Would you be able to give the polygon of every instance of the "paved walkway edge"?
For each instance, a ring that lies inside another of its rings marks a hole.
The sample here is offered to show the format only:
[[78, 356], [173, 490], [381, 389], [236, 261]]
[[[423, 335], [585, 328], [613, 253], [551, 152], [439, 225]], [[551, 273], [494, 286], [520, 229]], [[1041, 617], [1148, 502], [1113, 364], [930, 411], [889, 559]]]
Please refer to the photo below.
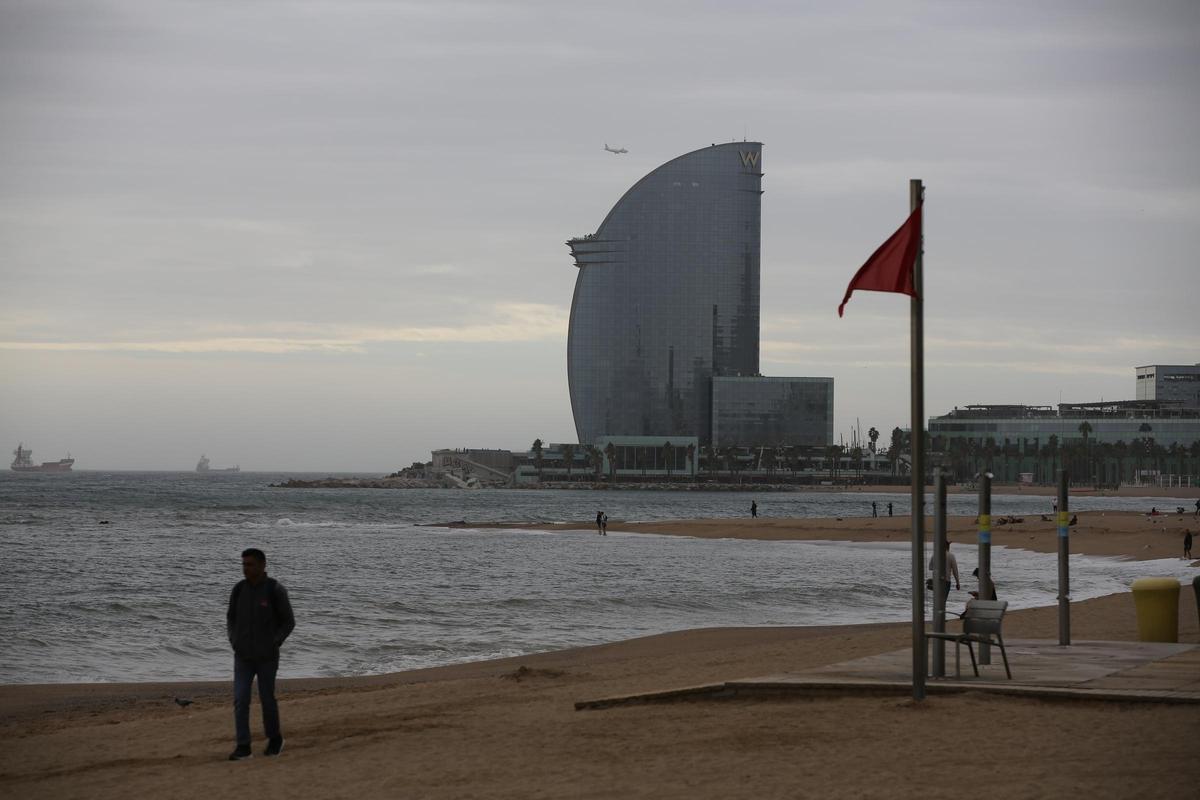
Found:
[[[703, 685], [670, 690], [618, 696], [575, 702], [575, 710], [597, 710], [621, 706], [758, 696], [845, 696], [888, 695], [905, 696], [912, 693], [911, 683], [901, 682], [840, 680], [835, 681], [809, 680], [765, 681], [744, 680]], [[1027, 698], [1093, 701], [1183, 704], [1200, 704], [1200, 693], [1140, 690], [1090, 689], [973, 682], [969, 683], [929, 680], [926, 684], [927, 694], [956, 694], [968, 692], [982, 692]]]

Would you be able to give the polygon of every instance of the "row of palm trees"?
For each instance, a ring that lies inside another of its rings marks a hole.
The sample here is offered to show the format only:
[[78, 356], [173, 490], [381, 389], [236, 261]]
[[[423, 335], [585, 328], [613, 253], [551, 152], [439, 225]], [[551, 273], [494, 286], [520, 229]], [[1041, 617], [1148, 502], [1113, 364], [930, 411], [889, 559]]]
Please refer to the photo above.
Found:
[[[928, 463], [948, 469], [956, 481], [968, 480], [985, 469], [994, 473], [999, 481], [1016, 481], [1021, 473], [1033, 473], [1036, 482], [1051, 481], [1059, 468], [1067, 469], [1077, 482], [1109, 485], [1139, 481], [1148, 473], [1183, 475], [1200, 475], [1200, 443], [1161, 445], [1154, 440], [1150, 423], [1142, 423], [1137, 437], [1128, 442], [1094, 442], [1092, 425], [1084, 419], [1077, 427], [1079, 437], [1064, 440], [1052, 433], [1044, 442], [1039, 438], [1006, 439], [927, 436]], [[637, 448], [622, 469], [636, 468], [644, 477], [649, 469], [665, 469], [669, 481], [676, 468], [679, 450], [685, 453], [687, 472], [715, 479], [725, 476], [733, 479], [748, 471], [770, 477], [789, 472], [794, 481], [798, 473], [824, 473], [832, 480], [860, 478], [871, 469], [876, 454], [886, 457], [890, 474], [898, 478], [909, 471], [905, 456], [911, 452], [911, 437], [898, 427], [892, 430], [888, 449], [878, 452], [879, 431], [871, 427], [866, 447], [833, 445], [822, 447], [784, 446], [725, 447], [663, 444], [656, 454], [651, 448]], [[619, 451], [611, 442], [603, 450], [590, 445], [566, 444], [559, 446], [560, 457], [555, 463], [571, 481], [582, 453], [586, 468], [581, 472], [600, 480], [607, 462], [609, 480], [615, 480]], [[545, 462], [545, 446], [540, 438], [531, 447], [540, 480]]]
[[[770, 477], [786, 472], [795, 478], [799, 472], [826, 472], [831, 479], [846, 478], [846, 469], [858, 477], [867, 471], [875, 453], [878, 432], [872, 427], [868, 447], [832, 445], [823, 447], [785, 446], [721, 446], [673, 445], [669, 440], [662, 445], [657, 454], [649, 447], [634, 448], [632, 464], [627, 461], [623, 468], [631, 466], [645, 476], [648, 469], [664, 469], [668, 480], [672, 478], [681, 450], [685, 457], [688, 472], [716, 479], [724, 475], [734, 479], [747, 471]], [[616, 447], [610, 442], [602, 450], [591, 445], [562, 444], [558, 446], [559, 458], [553, 459], [552, 466], [564, 472], [566, 480], [572, 480], [582, 453], [586, 466], [585, 474], [590, 472], [595, 480], [599, 480], [607, 462], [609, 479], [614, 481], [619, 454]], [[531, 446], [534, 464], [540, 480], [547, 464], [545, 443], [539, 438]]]
[[1147, 422], [1139, 426], [1139, 435], [1129, 441], [1099, 442], [1092, 441], [1093, 426], [1084, 419], [1077, 427], [1079, 438], [1063, 439], [1052, 433], [1043, 443], [1040, 438], [1004, 439], [1002, 443], [991, 437], [980, 439], [930, 436], [929, 443], [931, 453], [959, 480], [971, 477], [986, 468], [1002, 480], [1016, 480], [1019, 472], [1033, 472], [1038, 482], [1049, 481], [1059, 468], [1064, 468], [1080, 482], [1110, 485], [1128, 482], [1139, 482], [1147, 471], [1161, 474], [1194, 475], [1200, 473], [1200, 441], [1187, 445], [1176, 443], [1166, 446], [1158, 444], [1153, 437], [1153, 427]]
[[[577, 462], [577, 455], [582, 453], [587, 466], [595, 479], [599, 481], [607, 460], [609, 480], [614, 480], [618, 453], [616, 446], [610, 442], [602, 449], [589, 445], [563, 444], [559, 446], [560, 458], [558, 463], [566, 470], [566, 479], [570, 481]], [[661, 447], [658, 454], [669, 481], [674, 471], [679, 452], [683, 452], [689, 465], [693, 463], [696, 456], [696, 448], [694, 444], [676, 446], [667, 440]], [[635, 452], [636, 467], [645, 475], [648, 469], [658, 467], [650, 448], [637, 448]], [[531, 448], [540, 481], [545, 463], [545, 445], [540, 438], [534, 441]]]

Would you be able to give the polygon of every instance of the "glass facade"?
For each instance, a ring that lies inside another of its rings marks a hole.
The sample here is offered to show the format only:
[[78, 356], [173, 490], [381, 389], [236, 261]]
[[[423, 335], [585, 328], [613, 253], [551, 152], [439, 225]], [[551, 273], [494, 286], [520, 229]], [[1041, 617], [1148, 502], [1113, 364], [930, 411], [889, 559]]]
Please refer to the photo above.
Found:
[[595, 444], [604, 456], [603, 468], [606, 474], [630, 475], [637, 473], [644, 475], [672, 474], [677, 475], [696, 475], [696, 463], [699, 452], [697, 437], [675, 437], [671, 438], [634, 436], [630, 437], [601, 437]]
[[928, 423], [928, 433], [935, 437], [972, 439], [982, 444], [990, 438], [1001, 444], [1007, 441], [1014, 445], [1036, 446], [1047, 443], [1052, 434], [1061, 443], [1083, 440], [1083, 433], [1079, 428], [1086, 418], [1089, 427], [1088, 440], [1094, 444], [1123, 442], [1150, 439], [1165, 447], [1176, 445], [1187, 447], [1200, 440], [1200, 416], [1164, 418], [1154, 416], [1104, 417], [1076, 417], [1066, 416], [1038, 419], [956, 419], [948, 415], [940, 418], [931, 418]]
[[759, 364], [760, 222], [762, 163], [761, 142], [743, 142], [715, 145], [680, 156], [641, 178], [613, 207], [594, 234], [568, 241], [579, 272], [573, 297], [568, 338], [568, 377], [573, 414], [580, 442], [594, 442], [602, 436], [698, 436], [702, 444], [711, 442], [713, 376], [757, 376]]
[[744, 445], [801, 445], [822, 446], [833, 440], [833, 378], [746, 377], [714, 377], [712, 385], [712, 444], [719, 446]]

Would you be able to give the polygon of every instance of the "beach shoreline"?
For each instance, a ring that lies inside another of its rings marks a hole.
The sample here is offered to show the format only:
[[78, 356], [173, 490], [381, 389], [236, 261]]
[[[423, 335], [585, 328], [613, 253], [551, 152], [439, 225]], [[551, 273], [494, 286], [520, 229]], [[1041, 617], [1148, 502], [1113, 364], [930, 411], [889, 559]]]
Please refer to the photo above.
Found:
[[[609, 531], [719, 539], [738, 539], [774, 541], [908, 542], [912, 538], [910, 517], [776, 518], [761, 515], [757, 518], [745, 517], [638, 522], [609, 519]], [[1154, 517], [1135, 512], [1111, 511], [1077, 512], [1077, 524], [1069, 528], [1070, 553], [1147, 560], [1181, 556], [1184, 531], [1189, 530], [1200, 538], [1200, 520], [1190, 514], [1165, 514]], [[1042, 553], [1057, 553], [1059, 528], [1050, 514], [1018, 517], [995, 515], [992, 522], [992, 544]], [[591, 519], [557, 523], [457, 522], [442, 523], [430, 527], [556, 531], [595, 530], [595, 522]], [[947, 518], [947, 538], [953, 543], [969, 546], [978, 542], [978, 525], [974, 516], [952, 515]], [[933, 518], [926, 516], [926, 542], [933, 538]]]

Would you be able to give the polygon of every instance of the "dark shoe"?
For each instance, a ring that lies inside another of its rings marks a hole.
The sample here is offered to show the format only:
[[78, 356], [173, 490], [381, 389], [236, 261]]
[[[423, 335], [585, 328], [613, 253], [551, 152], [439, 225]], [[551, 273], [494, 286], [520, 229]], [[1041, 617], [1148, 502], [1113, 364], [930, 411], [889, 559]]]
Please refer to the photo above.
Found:
[[228, 758], [231, 761], [236, 761], [253, 757], [250, 745], [238, 745]]
[[282, 736], [270, 739], [264, 753], [265, 756], [276, 756], [280, 754], [283, 748], [284, 740]]

